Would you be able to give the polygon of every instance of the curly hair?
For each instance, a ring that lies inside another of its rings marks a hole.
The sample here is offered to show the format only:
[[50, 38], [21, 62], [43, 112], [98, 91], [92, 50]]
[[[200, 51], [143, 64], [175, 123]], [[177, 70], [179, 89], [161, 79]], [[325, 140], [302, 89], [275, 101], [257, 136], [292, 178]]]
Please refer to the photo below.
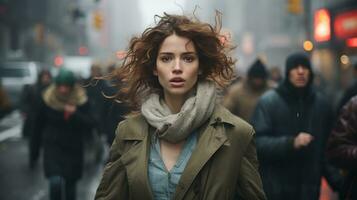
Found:
[[216, 23], [214, 27], [207, 23], [203, 23], [196, 19], [191, 19], [186, 16], [178, 15], [172, 15], [166, 13], [162, 16], [154, 16], [160, 19], [156, 26], [148, 28], [142, 33], [140, 37], [133, 37], [130, 42], [126, 57], [120, 67], [107, 76], [106, 78], [117, 83], [118, 91], [116, 94], [110, 97], [116, 100], [126, 102], [135, 110], [139, 109], [140, 105], [140, 99], [153, 92], [162, 92], [162, 88], [158, 80], [157, 76], [154, 76], [153, 72], [156, 66], [156, 61], [160, 46], [167, 37], [174, 34], [178, 36], [187, 38], [192, 41], [198, 53], [199, 67], [202, 73], [198, 78], [202, 80], [213, 80], [218, 86], [223, 87], [230, 83], [233, 76], [233, 66], [235, 62], [227, 53], [235, 47], [227, 47], [221, 41], [223, 36], [219, 34], [221, 28], [220, 23], [221, 19], [219, 14], [216, 15]]

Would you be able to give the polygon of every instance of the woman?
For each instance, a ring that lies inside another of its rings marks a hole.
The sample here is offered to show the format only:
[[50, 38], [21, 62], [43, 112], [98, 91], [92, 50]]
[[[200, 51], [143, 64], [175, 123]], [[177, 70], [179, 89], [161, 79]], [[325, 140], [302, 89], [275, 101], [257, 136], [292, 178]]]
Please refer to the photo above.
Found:
[[117, 69], [114, 76], [122, 81], [122, 86], [116, 97], [120, 100], [126, 100], [135, 108], [140, 109], [140, 114], [129, 118], [119, 124], [116, 136], [111, 149], [109, 161], [105, 168], [104, 173], [95, 198], [101, 200], [118, 199], [231, 199], [238, 198], [250, 200], [265, 199], [259, 174], [254, 139], [254, 131], [252, 127], [222, 107], [216, 104], [216, 84], [223, 86], [228, 83], [232, 76], [232, 59], [226, 55], [226, 48], [220, 43], [218, 25], [214, 28], [208, 24], [192, 20], [184, 16], [171, 15], [165, 14], [155, 27], [146, 29], [141, 36], [132, 39], [127, 56], [121, 68]]
[[30, 166], [34, 167], [39, 157], [40, 147], [44, 149], [43, 161], [45, 174], [49, 181], [50, 197], [51, 200], [58, 200], [62, 199], [71, 200], [76, 200], [76, 183], [81, 178], [83, 167], [83, 155], [84, 157], [83, 141], [85, 136], [89, 131], [93, 123], [93, 119], [90, 115], [89, 105], [85, 91], [82, 87], [75, 83], [75, 79], [74, 74], [70, 71], [65, 69], [61, 69], [55, 79], [53, 84], [44, 90], [38, 107], [37, 107], [33, 133], [30, 139]]

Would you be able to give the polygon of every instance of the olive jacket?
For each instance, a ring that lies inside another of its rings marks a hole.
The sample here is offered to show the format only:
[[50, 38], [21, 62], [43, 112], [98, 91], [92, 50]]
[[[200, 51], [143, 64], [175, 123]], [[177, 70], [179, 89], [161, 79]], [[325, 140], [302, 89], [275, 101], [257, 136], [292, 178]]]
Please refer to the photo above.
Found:
[[[217, 106], [209, 121], [198, 130], [198, 143], [181, 177], [176, 189], [173, 199], [180, 200], [205, 199], [205, 200], [228, 199], [261, 200], [266, 199], [258, 169], [258, 163], [255, 146], [254, 131], [251, 126], [221, 106]], [[125, 199], [140, 200], [144, 199], [149, 200], [153, 198], [148, 178], [148, 164], [150, 141], [151, 136], [154, 132], [154, 128], [150, 127], [142, 115], [127, 119], [119, 124], [116, 137], [111, 148], [109, 161], [105, 167], [102, 179], [96, 193], [95, 199], [100, 200], [115, 200]]]

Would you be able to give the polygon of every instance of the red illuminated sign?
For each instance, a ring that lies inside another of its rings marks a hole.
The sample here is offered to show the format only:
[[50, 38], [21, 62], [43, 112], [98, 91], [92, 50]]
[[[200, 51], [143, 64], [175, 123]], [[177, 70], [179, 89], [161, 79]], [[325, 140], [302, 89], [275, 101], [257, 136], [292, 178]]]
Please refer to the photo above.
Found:
[[337, 15], [334, 21], [334, 30], [337, 38], [344, 39], [357, 36], [357, 10], [353, 10], [351, 11], [345, 12], [341, 14]]
[[350, 38], [346, 40], [346, 46], [350, 47], [357, 48], [357, 37], [353, 38]]
[[314, 39], [318, 42], [322, 42], [330, 40], [331, 36], [330, 19], [330, 15], [327, 9], [321, 9], [317, 11], [316, 10], [314, 17]]

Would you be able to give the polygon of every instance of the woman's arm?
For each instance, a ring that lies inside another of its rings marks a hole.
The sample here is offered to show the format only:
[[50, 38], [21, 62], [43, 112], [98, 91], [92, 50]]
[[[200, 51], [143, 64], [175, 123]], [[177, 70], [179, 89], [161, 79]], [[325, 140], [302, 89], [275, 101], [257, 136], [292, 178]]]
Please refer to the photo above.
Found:
[[[121, 157], [124, 143], [116, 137], [111, 147], [109, 155], [109, 160], [104, 169], [103, 175], [99, 185], [96, 192], [95, 200], [104, 200], [125, 199], [129, 199], [129, 193], [128, 182], [125, 167], [121, 164], [119, 160]], [[126, 131], [121, 128], [121, 122], [116, 131], [117, 137], [120, 131]]]
[[254, 136], [255, 134], [253, 130], [253, 136], [247, 148], [245, 155], [242, 160], [241, 168], [240, 169], [238, 178], [237, 191], [239, 198], [243, 200], [265, 200], [266, 198], [263, 187], [260, 175], [258, 170], [259, 166], [259, 163], [257, 158], [255, 140]]

